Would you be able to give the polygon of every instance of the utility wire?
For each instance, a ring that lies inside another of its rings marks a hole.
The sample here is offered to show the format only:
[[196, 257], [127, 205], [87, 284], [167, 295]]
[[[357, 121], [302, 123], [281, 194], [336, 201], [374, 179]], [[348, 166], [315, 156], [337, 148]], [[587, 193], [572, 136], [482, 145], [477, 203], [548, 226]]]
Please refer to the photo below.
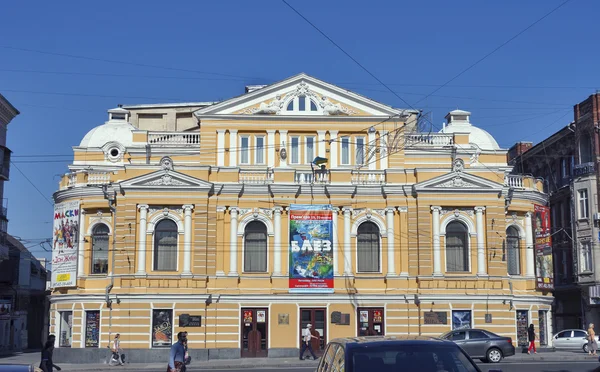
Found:
[[11, 161], [11, 163], [17, 170], [36, 190], [49, 204], [53, 206], [55, 204], [54, 203], [44, 195], [41, 191], [31, 180], [15, 163]]

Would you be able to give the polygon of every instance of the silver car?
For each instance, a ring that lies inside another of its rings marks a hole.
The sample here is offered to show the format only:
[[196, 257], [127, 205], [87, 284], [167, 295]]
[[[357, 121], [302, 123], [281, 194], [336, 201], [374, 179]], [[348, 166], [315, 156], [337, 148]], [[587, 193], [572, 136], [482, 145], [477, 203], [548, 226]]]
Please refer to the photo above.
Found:
[[[582, 350], [587, 353], [588, 351], [588, 334], [585, 330], [575, 329], [568, 329], [560, 332], [553, 336], [552, 341], [554, 349], [559, 349]], [[599, 336], [596, 336], [597, 343], [599, 340]]]

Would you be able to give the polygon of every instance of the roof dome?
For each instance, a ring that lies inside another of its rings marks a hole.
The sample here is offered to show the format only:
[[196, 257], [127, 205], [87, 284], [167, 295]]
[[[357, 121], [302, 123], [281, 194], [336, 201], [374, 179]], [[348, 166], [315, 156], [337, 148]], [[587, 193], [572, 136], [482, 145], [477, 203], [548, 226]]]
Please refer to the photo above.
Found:
[[486, 131], [471, 124], [469, 120], [470, 118], [471, 112], [460, 110], [455, 110], [448, 113], [446, 116], [448, 123], [439, 133], [469, 133], [469, 143], [478, 147], [482, 150], [502, 150], [492, 135]]
[[133, 130], [137, 129], [127, 121], [128, 113], [130, 112], [120, 107], [114, 109], [108, 110], [109, 116], [109, 120], [102, 125], [95, 127], [86, 134], [79, 145], [80, 147], [95, 148], [99, 148], [110, 142], [117, 142], [126, 147], [133, 145]]

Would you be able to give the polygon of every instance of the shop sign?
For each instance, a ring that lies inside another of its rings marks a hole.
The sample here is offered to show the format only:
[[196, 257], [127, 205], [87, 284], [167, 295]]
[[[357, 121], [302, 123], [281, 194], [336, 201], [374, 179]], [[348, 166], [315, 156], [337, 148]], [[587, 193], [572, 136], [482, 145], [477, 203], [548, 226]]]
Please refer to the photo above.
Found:
[[57, 203], [54, 207], [53, 232], [52, 255], [52, 277], [51, 288], [66, 287], [76, 287], [77, 272], [80, 214], [80, 205], [79, 201], [71, 201], [73, 202]]
[[554, 279], [552, 253], [552, 239], [550, 215], [550, 208], [545, 206], [538, 205], [534, 205], [535, 217], [534, 215], [533, 225], [535, 241], [536, 283], [537, 289], [550, 290], [554, 289]]
[[330, 293], [334, 292], [332, 231], [333, 225], [333, 215], [331, 205], [297, 205], [291, 204], [289, 218], [289, 291], [307, 293]]

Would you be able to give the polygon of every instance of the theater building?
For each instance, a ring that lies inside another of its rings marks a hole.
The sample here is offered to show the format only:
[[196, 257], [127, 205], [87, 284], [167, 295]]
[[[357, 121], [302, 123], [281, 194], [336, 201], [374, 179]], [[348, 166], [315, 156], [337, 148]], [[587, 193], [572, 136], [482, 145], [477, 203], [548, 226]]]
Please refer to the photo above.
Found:
[[311, 323], [319, 338], [313, 344], [318, 351], [330, 340], [341, 336], [422, 334], [436, 336], [455, 328], [476, 327], [512, 337], [516, 345], [525, 337], [523, 326], [534, 322], [545, 343], [551, 330], [552, 295], [548, 288], [539, 289], [534, 251], [535, 205], [544, 206], [548, 200], [539, 179], [510, 174], [505, 152], [489, 133], [471, 124], [471, 113], [458, 110], [450, 112], [440, 133], [419, 133], [419, 111], [394, 108], [304, 74], [267, 86], [249, 86], [243, 95], [220, 102], [127, 106], [109, 110], [109, 121], [92, 129], [73, 150], [74, 159], [54, 196], [56, 206], [51, 331], [58, 336], [55, 360], [99, 362], [106, 359], [108, 342], [117, 332], [130, 361], [165, 361], [178, 331], [187, 330], [192, 356], [198, 359], [297, 356], [302, 328]]

